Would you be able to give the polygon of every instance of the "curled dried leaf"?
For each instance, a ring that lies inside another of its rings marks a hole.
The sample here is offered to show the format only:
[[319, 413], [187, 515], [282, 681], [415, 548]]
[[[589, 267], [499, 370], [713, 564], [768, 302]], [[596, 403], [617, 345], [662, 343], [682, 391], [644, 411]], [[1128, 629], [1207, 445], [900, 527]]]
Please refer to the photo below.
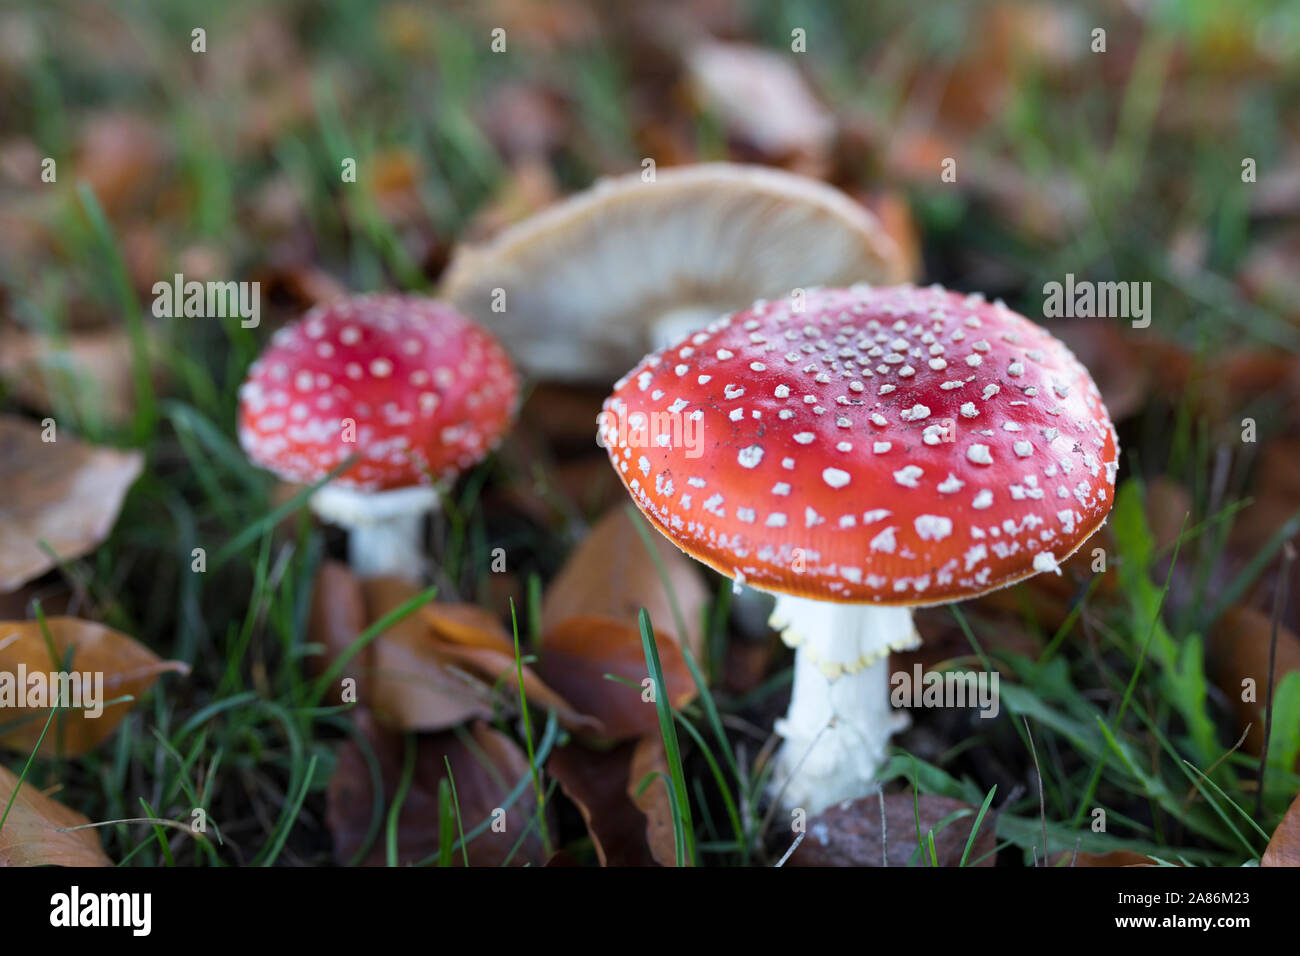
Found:
[[46, 442], [43, 428], [16, 416], [0, 416], [0, 487], [6, 489], [0, 503], [0, 593], [9, 592], [57, 566], [43, 544], [62, 560], [72, 560], [88, 553], [106, 538], [116, 519], [127, 491], [142, 471], [144, 457], [138, 452], [123, 452], [84, 444], [66, 435]]
[[[644, 520], [629, 514], [626, 507], [618, 507], [604, 515], [570, 557], [545, 594], [542, 611], [542, 631], [549, 632], [569, 618], [603, 616], [636, 629], [641, 608], [648, 610], [658, 638], [668, 636], [688, 646], [697, 659], [701, 658], [703, 642], [702, 613], [710, 597], [699, 576], [698, 565], [658, 532], [649, 532], [658, 558], [665, 569], [668, 588], [634, 523]], [[680, 635], [672, 599], [676, 601], [687, 633]]]
[[[956, 799], [930, 794], [915, 797], [910, 792], [884, 795], [885, 829], [882, 837], [881, 796], [873, 795], [833, 807], [807, 821], [807, 836], [791, 856], [788, 866], [882, 866], [887, 852], [888, 866], [909, 866], [918, 849], [917, 820], [919, 815], [920, 840], [926, 847], [925, 865], [930, 865], [928, 835], [933, 829], [936, 861], [939, 866], [958, 866], [978, 810]], [[994, 862], [995, 834], [995, 815], [991, 810], [983, 819], [968, 859], [968, 865], [992, 866]], [[970, 810], [969, 814], [940, 827], [944, 820], [962, 810]]]
[[20, 786], [17, 776], [0, 765], [0, 812], [13, 801], [0, 833], [0, 867], [23, 866], [106, 867], [113, 863], [103, 852], [96, 829], [73, 830], [69, 828], [88, 825], [91, 821], [87, 817], [44, 795], [27, 781]]
[[[425, 620], [417, 612], [409, 615], [378, 636], [370, 646], [369, 705], [381, 723], [396, 729], [432, 731], [454, 727], [476, 717], [491, 717], [493, 710], [488, 691], [466, 675], [450, 669], [435, 651], [435, 642]], [[396, 578], [380, 577], [363, 580], [362, 587], [366, 600], [368, 620], [375, 621], [413, 598], [420, 590], [414, 583]]]
[[[485, 821], [496, 821], [468, 843], [466, 849], [470, 866], [542, 864], [545, 860], [535, 814], [527, 792], [507, 809], [504, 805], [511, 790], [531, 773], [528, 760], [513, 740], [478, 720], [462, 731], [417, 736], [412, 781], [397, 818], [397, 865], [411, 865], [437, 856], [439, 848], [439, 788], [450, 772], [460, 815], [460, 826], [467, 835]], [[351, 738], [341, 747], [327, 791], [327, 824], [334, 838], [334, 856], [341, 864], [351, 861], [364, 847], [377, 799], [386, 812], [391, 805], [402, 775], [404, 756], [403, 735], [382, 728], [363, 710], [356, 717], [361, 736], [378, 761], [383, 785], [383, 796], [376, 796], [368, 763], [359, 743]], [[374, 841], [361, 860], [362, 865], [381, 866], [387, 861], [383, 838]], [[452, 865], [463, 865], [460, 849], [453, 851]]]
[[163, 660], [132, 638], [98, 623], [70, 617], [48, 618], [49, 643], [38, 621], [0, 622], [0, 746], [21, 751], [34, 749], [45, 726], [51, 705], [69, 706], [46, 735], [41, 747], [48, 753], [62, 744], [62, 754], [75, 757], [89, 752], [112, 733], [133, 706], [131, 701], [106, 706], [108, 702], [127, 695], [137, 699], [153, 685], [159, 675], [167, 672], [188, 673], [189, 667], [182, 662]]
[[1273, 834], [1260, 862], [1261, 866], [1272, 867], [1284, 866], [1289, 867], [1300, 867], [1300, 796], [1297, 796], [1288, 809], [1283, 819]]
[[547, 763], [547, 772], [558, 781], [563, 792], [576, 806], [583, 819], [601, 866], [650, 866], [656, 861], [647, 842], [647, 819], [629, 794], [628, 782], [635, 745], [628, 743], [607, 751], [598, 751], [572, 744], [555, 750]]
[[[656, 690], [649, 681], [639, 630], [612, 618], [587, 616], [567, 619], [546, 634], [536, 672], [578, 711], [600, 720], [606, 738], [621, 740], [657, 732]], [[658, 648], [670, 698], [675, 707], [682, 707], [693, 699], [697, 691], [680, 650], [674, 641], [658, 640]], [[623, 680], [606, 678], [607, 674]]]

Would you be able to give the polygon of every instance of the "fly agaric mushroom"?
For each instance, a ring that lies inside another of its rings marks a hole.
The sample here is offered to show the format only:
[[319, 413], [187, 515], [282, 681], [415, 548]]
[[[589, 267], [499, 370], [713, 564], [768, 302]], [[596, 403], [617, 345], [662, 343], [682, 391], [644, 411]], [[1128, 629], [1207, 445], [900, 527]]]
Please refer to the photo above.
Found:
[[874, 217], [848, 196], [816, 180], [771, 168], [720, 163], [662, 170], [648, 183], [638, 173], [607, 180], [509, 229], [483, 247], [459, 248], [444, 281], [442, 296], [508, 341], [519, 366], [539, 378], [609, 383], [646, 353], [764, 296], [782, 296], [804, 285], [907, 281], [905, 258]]
[[316, 307], [275, 334], [270, 345], [253, 365], [240, 391], [239, 438], [246, 453], [256, 463], [295, 483], [315, 483], [355, 454], [359, 460], [312, 496], [311, 507], [321, 518], [349, 529], [350, 564], [362, 576], [393, 574], [415, 579], [423, 575], [422, 518], [439, 505], [440, 489], [492, 450], [513, 416], [518, 387], [511, 363], [496, 338], [443, 303], [412, 296], [373, 294], [333, 301]]
[[602, 415], [602, 442], [637, 505], [656, 527], [687, 553], [737, 581], [777, 595], [770, 622], [796, 650], [792, 704], [776, 730], [785, 738], [773, 783], [787, 805], [815, 811], [866, 794], [898, 719], [888, 705], [888, 653], [918, 645], [910, 608], [962, 600], [1052, 570], [1102, 525], [1111, 505], [1118, 455], [1117, 436], [1090, 374], [1058, 340], [1004, 305], [934, 287], [857, 287], [810, 292], [800, 309], [790, 300], [758, 303], [646, 358], [615, 386]]

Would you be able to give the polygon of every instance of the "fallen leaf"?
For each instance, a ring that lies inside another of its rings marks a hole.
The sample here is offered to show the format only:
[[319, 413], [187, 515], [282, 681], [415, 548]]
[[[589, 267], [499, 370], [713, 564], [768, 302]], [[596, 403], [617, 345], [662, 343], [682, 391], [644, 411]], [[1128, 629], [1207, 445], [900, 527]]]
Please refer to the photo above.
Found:
[[[368, 625], [365, 597], [360, 580], [346, 563], [327, 560], [321, 564], [316, 575], [307, 628], [309, 642], [323, 646], [323, 652], [307, 659], [309, 674], [318, 678], [365, 630]], [[340, 677], [356, 680], [356, 700], [370, 700], [368, 677], [371, 668], [372, 647], [362, 649], [353, 659], [352, 665]], [[334, 704], [341, 704], [341, 686], [331, 686], [327, 698]]]
[[607, 751], [598, 751], [571, 744], [554, 751], [547, 763], [547, 772], [558, 781], [562, 790], [577, 808], [584, 821], [601, 866], [649, 866], [656, 862], [647, 843], [647, 818], [627, 792], [635, 745], [626, 743]]
[[0, 502], [0, 593], [11, 591], [54, 568], [57, 562], [40, 545], [44, 541], [60, 560], [73, 560], [90, 552], [108, 536], [128, 489], [142, 471], [144, 456], [137, 451], [125, 452], [84, 444], [66, 435], [47, 443], [42, 427], [15, 416], [0, 416], [0, 486], [6, 490]]
[[[907, 866], [918, 849], [916, 814], [919, 814], [921, 842], [926, 843], [925, 855], [916, 865], [930, 865], [927, 834], [933, 828], [936, 857], [939, 866], [958, 866], [978, 810], [952, 798], [928, 794], [917, 796], [915, 812], [912, 792], [884, 795], [886, 831], [882, 842], [880, 795], [872, 795], [831, 808], [807, 821], [807, 836], [787, 861], [794, 866], [881, 866], [886, 852], [889, 866]], [[968, 859], [968, 865], [994, 866], [995, 830], [995, 813], [991, 811], [984, 816]], [[964, 809], [971, 810], [970, 814], [937, 830], [939, 823], [953, 813]]]
[[[493, 710], [487, 690], [465, 675], [452, 672], [434, 652], [433, 641], [427, 623], [419, 613], [411, 613], [376, 638], [370, 647], [370, 697], [366, 700], [380, 722], [394, 729], [434, 731], [453, 727], [477, 717], [492, 717]], [[391, 577], [380, 577], [363, 580], [362, 587], [366, 601], [368, 622], [376, 621], [414, 597], [420, 590], [414, 583]]]
[[[645, 836], [651, 852], [656, 862], [663, 866], [674, 866], [676, 862], [676, 842], [669, 791], [670, 771], [660, 732], [644, 735], [637, 743], [633, 752], [627, 784], [627, 794], [645, 817]], [[659, 775], [647, 783], [643, 791], [642, 784], [650, 774]]]
[[[579, 712], [600, 720], [606, 738], [619, 741], [655, 732], [659, 726], [655, 702], [643, 700], [643, 682], [649, 679], [639, 631], [635, 627], [607, 617], [571, 617], [546, 633], [536, 670], [543, 681]], [[660, 659], [672, 704], [679, 709], [695, 697], [696, 689], [677, 643], [657, 637]], [[607, 673], [632, 682], [633, 686], [604, 677]]]
[[[107, 867], [114, 865], [101, 849], [97, 829], [71, 830], [67, 829], [91, 823], [87, 817], [44, 795], [29, 782], [24, 781], [0, 830], [0, 867], [19, 866]], [[0, 815], [9, 803], [18, 784], [18, 776], [0, 765]]]
[[[1227, 610], [1214, 625], [1209, 646], [1209, 663], [1214, 682], [1230, 702], [1237, 717], [1240, 731], [1250, 726], [1244, 747], [1248, 752], [1258, 755], [1263, 745], [1264, 708], [1268, 693], [1269, 654], [1272, 629], [1271, 616], [1251, 607], [1238, 605]], [[1287, 674], [1300, 669], [1300, 637], [1284, 627], [1279, 627], [1273, 686], [1275, 690]], [[1243, 684], [1247, 679], [1253, 682], [1253, 700], [1246, 702]]]
[[131, 419], [136, 402], [132, 344], [126, 330], [119, 326], [94, 326], [69, 330], [60, 338], [34, 334], [22, 328], [0, 325], [0, 376], [21, 403], [39, 412], [56, 413], [68, 402], [80, 413], [113, 424], [121, 424]]
[[634, 523], [643, 519], [631, 516], [625, 507], [616, 507], [602, 518], [570, 556], [545, 593], [542, 610], [542, 630], [547, 633], [569, 618], [603, 616], [636, 629], [640, 608], [648, 610], [657, 637], [683, 638], [697, 659], [701, 658], [703, 641], [702, 612], [709, 602], [709, 593], [700, 579], [698, 565], [655, 530], [649, 531], [687, 631], [680, 637], [668, 591]]
[[1283, 819], [1274, 832], [1260, 862], [1260, 866], [1271, 867], [1300, 867], [1300, 796], [1297, 796], [1288, 809]]
[[[510, 709], [517, 709], [519, 677], [512, 638], [493, 614], [473, 605], [429, 603], [374, 639], [362, 665], [369, 678], [368, 704], [379, 721], [392, 729], [430, 731], [449, 729], [476, 717], [492, 717], [494, 697]], [[599, 721], [578, 711], [539, 677], [531, 666], [522, 667], [525, 696], [530, 706], [556, 711], [557, 719], [568, 730], [594, 735], [602, 730]], [[375, 577], [360, 582], [366, 605], [366, 620], [371, 623], [412, 599], [421, 590], [414, 583], [393, 577]]]
[[795, 157], [825, 160], [835, 129], [833, 118], [813, 94], [790, 58], [748, 44], [707, 42], [690, 49], [686, 64], [693, 90], [704, 108], [717, 116], [729, 134], [771, 159], [783, 160]]
[[[413, 778], [397, 819], [397, 865], [412, 865], [436, 856], [439, 848], [439, 784], [448, 777], [445, 760], [449, 762], [462, 828], [467, 835], [484, 821], [497, 819], [497, 827], [489, 826], [466, 846], [470, 866], [541, 864], [546, 860], [536, 821], [531, 785], [503, 815], [496, 812], [519, 781], [531, 776], [528, 760], [513, 740], [481, 721], [476, 721], [462, 732], [417, 736]], [[350, 738], [339, 750], [335, 769], [327, 788], [326, 822], [334, 839], [334, 858], [340, 863], [347, 863], [361, 850], [370, 827], [376, 799], [369, 768], [359, 744]], [[390, 808], [403, 773], [404, 735], [381, 728], [365, 710], [357, 712], [356, 725], [375, 753], [381, 770], [384, 812]], [[361, 861], [366, 866], [386, 865], [385, 841], [382, 830]], [[459, 848], [452, 854], [452, 866], [464, 865]], [[511, 857], [512, 850], [530, 825], [534, 827]]]
[[516, 660], [513, 639], [493, 615], [474, 605], [456, 604], [430, 604], [423, 609], [424, 618], [432, 633], [432, 653], [444, 663], [453, 663], [475, 674], [491, 686], [500, 685], [510, 689], [512, 702], [516, 698], [521, 669], [526, 699], [529, 705], [555, 711], [559, 721], [567, 729], [593, 735], [601, 731], [599, 720], [580, 714], [562, 697], [544, 683], [529, 665], [519, 666]]
[[[51, 697], [63, 685], [53, 686], [50, 675], [68, 670], [70, 674], [95, 675], [89, 680], [81, 680], [80, 699], [92, 707], [103, 707], [98, 717], [79, 707], [68, 710], [51, 722], [42, 747], [53, 752], [61, 736], [64, 756], [79, 756], [88, 752], [109, 736], [130, 710], [134, 702], [103, 706], [109, 701], [129, 694], [138, 700], [163, 672], [189, 673], [189, 667], [180, 661], [164, 661], [138, 642], [99, 623], [68, 617], [47, 618], [52, 655], [39, 621], [0, 622], [0, 703], [8, 728], [0, 736], [0, 746], [27, 752], [34, 749], [46, 723], [49, 705], [42, 700], [29, 707], [36, 686], [32, 680], [38, 674]], [[26, 687], [21, 684], [20, 672], [27, 675]], [[74, 703], [79, 688], [72, 684]]]

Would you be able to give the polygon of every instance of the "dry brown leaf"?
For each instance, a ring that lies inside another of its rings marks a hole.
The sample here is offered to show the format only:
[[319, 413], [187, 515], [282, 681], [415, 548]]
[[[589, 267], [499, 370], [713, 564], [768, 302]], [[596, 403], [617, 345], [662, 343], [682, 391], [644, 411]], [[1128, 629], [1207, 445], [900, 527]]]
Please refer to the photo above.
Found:
[[575, 804], [585, 823], [601, 866], [649, 866], [656, 862], [647, 843], [647, 819], [630, 797], [627, 786], [635, 745], [627, 743], [608, 751], [597, 751], [570, 744], [554, 751], [547, 763], [547, 772], [557, 780], [566, 796]]
[[468, 604], [437, 603], [424, 606], [420, 613], [436, 638], [453, 644], [490, 649], [513, 656], [513, 639], [494, 614], [476, 605]]
[[631, 516], [625, 507], [617, 507], [603, 517], [571, 555], [545, 593], [542, 610], [542, 630], [547, 633], [569, 618], [603, 616], [636, 628], [641, 607], [648, 611], [657, 637], [683, 638], [698, 661], [703, 651], [702, 611], [709, 603], [709, 593], [700, 579], [697, 565], [657, 531], [649, 530], [688, 633], [677, 636], [678, 629], [667, 590], [634, 522], [643, 519]]
[[[433, 731], [454, 727], [476, 717], [492, 717], [493, 709], [486, 690], [464, 675], [452, 672], [435, 653], [431, 633], [424, 619], [417, 613], [407, 616], [375, 639], [370, 648], [370, 697], [366, 699], [380, 722], [395, 729]], [[397, 578], [381, 577], [362, 581], [369, 621], [375, 621], [413, 598], [420, 590], [415, 584]]]
[[[643, 682], [649, 680], [639, 630], [608, 617], [572, 617], [546, 633], [536, 669], [541, 678], [579, 712], [595, 718], [602, 724], [604, 736], [615, 741], [642, 736], [657, 730], [658, 718], [654, 701], [644, 699]], [[682, 707], [693, 699], [697, 691], [680, 650], [674, 641], [659, 639], [656, 644], [673, 706]], [[620, 677], [636, 686], [605, 678], [606, 673]]]
[[704, 107], [718, 117], [730, 135], [771, 159], [806, 157], [816, 160], [826, 159], [835, 129], [833, 118], [813, 94], [790, 58], [759, 47], [737, 43], [705, 42], [690, 50], [686, 64], [694, 92]]
[[[0, 867], [19, 866], [105, 867], [113, 865], [100, 846], [98, 831], [94, 829], [72, 830], [67, 829], [91, 823], [87, 817], [46, 796], [26, 781], [21, 785], [0, 831]], [[0, 808], [8, 806], [19, 777], [0, 765]]]
[[90, 552], [108, 536], [128, 489], [142, 471], [144, 458], [138, 451], [125, 452], [84, 444], [65, 434], [50, 442], [42, 441], [43, 428], [17, 416], [0, 416], [0, 486], [5, 492], [0, 501], [0, 593], [11, 591], [57, 566], [40, 544], [43, 540], [61, 560], [72, 560]]
[[473, 605], [432, 604], [422, 611], [431, 631], [431, 653], [444, 664], [454, 664], [474, 674], [490, 685], [500, 685], [511, 690], [513, 700], [519, 688], [519, 674], [522, 669], [525, 695], [529, 705], [555, 711], [559, 721], [568, 730], [597, 735], [602, 729], [599, 720], [581, 714], [539, 678], [531, 666], [518, 667], [512, 639], [493, 615]]
[[[831, 808], [807, 821], [807, 835], [788, 861], [792, 866], [882, 866], [886, 851], [889, 866], [908, 866], [918, 847], [916, 815], [919, 815], [921, 840], [925, 840], [928, 832], [952, 813], [964, 809], [972, 810], [969, 815], [948, 824], [933, 835], [938, 866], [958, 866], [976, 816], [976, 809], [955, 799], [929, 794], [917, 796], [915, 809], [911, 792], [884, 795], [886, 834], [882, 842], [880, 796], [873, 795]], [[990, 812], [982, 819], [967, 865], [993, 866], [994, 858], [996, 813]], [[927, 855], [923, 865], [929, 865], [927, 844]]]
[[[627, 782], [627, 795], [645, 817], [645, 838], [655, 861], [663, 866], [674, 866], [676, 862], [676, 843], [669, 791], [670, 771], [661, 736], [657, 731], [643, 736], [637, 743], [633, 752]], [[647, 783], [642, 791], [642, 784], [650, 773], [659, 775]]]
[[[33, 675], [43, 675], [48, 688], [50, 673], [63, 671], [72, 648], [70, 673], [99, 675], [82, 684], [82, 696], [96, 696], [98, 706], [128, 694], [137, 699], [151, 687], [160, 674], [168, 672], [188, 673], [189, 667], [180, 661], [165, 661], [134, 640], [99, 623], [68, 617], [54, 617], [46, 619], [57, 662], [53, 660], [39, 621], [0, 622], [0, 696], [5, 722], [24, 721], [0, 734], [0, 746], [27, 752], [34, 749], [46, 723], [49, 705], [30, 707]], [[109, 736], [134, 705], [131, 701], [104, 707], [97, 718], [76, 707], [62, 714], [62, 753], [71, 757], [87, 753]], [[61, 737], [56, 728], [60, 717], [56, 717], [41, 746], [48, 752], [54, 751]], [[12, 675], [14, 702], [7, 700], [3, 675]], [[27, 693], [17, 684], [20, 667], [28, 676]], [[102, 687], [94, 686], [102, 678]]]
[[1283, 819], [1274, 833], [1260, 861], [1260, 866], [1273, 867], [1300, 867], [1300, 796], [1297, 796], [1288, 809]]
[[[1225, 612], [1216, 624], [1211, 635], [1209, 650], [1211, 671], [1215, 683], [1232, 704], [1241, 730], [1251, 725], [1244, 748], [1250, 753], [1259, 754], [1263, 744], [1264, 706], [1268, 696], [1269, 653], [1272, 629], [1271, 616], [1251, 607], [1238, 605]], [[1300, 670], [1300, 637], [1280, 625], [1274, 674], [1274, 689], [1292, 671]], [[1253, 680], [1253, 701], [1244, 701], [1243, 680]]]
[[[346, 563], [327, 560], [321, 564], [316, 576], [307, 629], [309, 641], [323, 646], [323, 653], [308, 658], [308, 671], [314, 677], [320, 677], [328, 668], [364, 631], [368, 625], [365, 597], [360, 580]], [[357, 700], [369, 700], [368, 676], [371, 669], [372, 645], [360, 651], [352, 660], [352, 665], [344, 675], [356, 680]], [[342, 703], [340, 685], [329, 687], [327, 698], [334, 704]]]
[[[417, 735], [414, 775], [397, 820], [397, 865], [410, 865], [436, 855], [439, 847], [439, 783], [448, 776], [444, 757], [449, 762], [463, 829], [467, 834], [502, 807], [509, 792], [531, 772], [527, 758], [512, 739], [477, 720], [463, 732]], [[346, 864], [359, 852], [371, 822], [375, 798], [369, 767], [357, 742], [350, 738], [339, 750], [336, 766], [328, 786], [326, 822], [334, 838], [334, 858]], [[498, 825], [487, 829], [466, 846], [471, 866], [498, 866], [504, 864], [527, 827], [534, 826], [510, 860], [511, 865], [542, 864], [545, 860], [530, 791], [526, 791], [503, 815], [497, 814]], [[364, 709], [357, 714], [357, 727], [375, 753], [382, 771], [384, 809], [390, 808], [401, 777], [404, 755], [403, 735], [381, 728]], [[385, 865], [385, 844], [382, 832], [361, 861], [363, 866]], [[462, 866], [461, 852], [453, 852], [453, 865]]]
[[[84, 414], [96, 416], [109, 423], [120, 424], [130, 419], [136, 405], [132, 345], [126, 331], [121, 326], [95, 326], [71, 330], [59, 341], [45, 335], [36, 335], [17, 327], [0, 325], [0, 375], [19, 402], [41, 412], [52, 413], [58, 411], [57, 397], [64, 400], [75, 395], [76, 408]], [[162, 369], [155, 365], [155, 376], [161, 378]], [[148, 338], [153, 339], [152, 330], [147, 330]]]
[[[447, 729], [475, 717], [490, 717], [493, 713], [493, 688], [503, 690], [511, 707], [518, 702], [519, 675], [512, 638], [492, 614], [472, 605], [430, 603], [376, 638], [369, 649], [369, 703], [379, 721], [395, 729], [430, 731]], [[565, 729], [592, 735], [601, 732], [600, 721], [579, 712], [549, 686], [528, 666], [523, 667], [524, 692], [530, 705], [554, 711]], [[377, 577], [360, 582], [367, 604], [367, 620], [374, 621], [415, 597], [419, 589], [414, 583], [391, 577]]]

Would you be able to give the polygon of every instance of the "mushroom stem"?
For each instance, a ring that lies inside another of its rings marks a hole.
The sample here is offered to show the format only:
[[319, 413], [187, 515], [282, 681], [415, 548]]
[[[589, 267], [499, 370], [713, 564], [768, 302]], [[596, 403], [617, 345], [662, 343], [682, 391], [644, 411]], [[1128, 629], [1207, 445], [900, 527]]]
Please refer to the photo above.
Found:
[[322, 519], [347, 529], [349, 533], [349, 564], [360, 577], [396, 576], [413, 581], [423, 580], [428, 566], [423, 537], [425, 515], [439, 508], [440, 500], [436, 489], [423, 486], [376, 492], [363, 492], [327, 484], [312, 496], [311, 507]]
[[690, 334], [702, 330], [726, 312], [726, 308], [712, 308], [701, 305], [692, 305], [669, 310], [663, 313], [653, 322], [650, 332], [650, 345], [652, 350], [658, 351], [672, 346]]
[[786, 644], [796, 648], [794, 681], [791, 702], [786, 717], [776, 723], [776, 731], [786, 740], [778, 754], [772, 782], [773, 793], [785, 808], [802, 808], [812, 815], [843, 801], [858, 798], [875, 791], [874, 774], [883, 760], [889, 736], [907, 725], [907, 715], [893, 711], [889, 702], [889, 652], [919, 646], [920, 640], [913, 626], [911, 608], [825, 602], [779, 594], [770, 619]]

